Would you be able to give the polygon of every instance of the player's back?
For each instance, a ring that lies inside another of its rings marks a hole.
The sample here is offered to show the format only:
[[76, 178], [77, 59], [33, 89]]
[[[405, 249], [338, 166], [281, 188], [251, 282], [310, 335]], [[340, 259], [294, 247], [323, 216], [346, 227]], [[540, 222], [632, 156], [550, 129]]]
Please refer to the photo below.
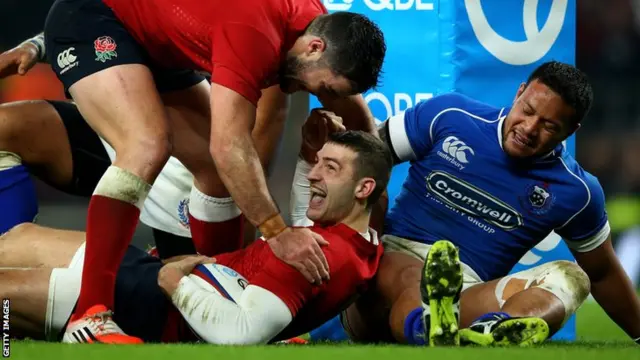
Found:
[[[315, 9], [316, 16], [326, 11], [318, 0], [245, 0], [241, 1], [205, 0], [102, 0], [111, 8], [127, 29], [148, 52], [153, 60], [163, 66], [175, 68], [193, 68], [211, 72], [215, 56], [215, 51], [224, 52], [232, 50], [224, 48], [249, 41], [252, 35], [271, 50], [268, 55], [258, 47], [253, 57], [258, 58], [275, 54], [279, 54], [286, 42], [292, 40], [286, 38], [287, 32], [300, 14], [307, 14], [310, 9]], [[238, 51], [236, 55], [241, 66], [251, 66], [253, 60], [245, 56], [244, 51]], [[313, 17], [304, 20], [308, 23]]]
[[[427, 243], [443, 239], [450, 239], [460, 248], [461, 260], [471, 266], [484, 281], [506, 275], [520, 258], [553, 230], [575, 239], [590, 238], [606, 219], [589, 213], [602, 211], [602, 191], [596, 179], [581, 169], [561, 144], [546, 156], [523, 161], [510, 158], [502, 149], [502, 127], [509, 108], [497, 108], [473, 100], [458, 94], [447, 94], [419, 104], [405, 113], [402, 119], [389, 120], [403, 123], [408, 145], [413, 152], [414, 157], [402, 190], [388, 214], [385, 232], [394, 235]], [[580, 227], [581, 216], [586, 216], [590, 224]]]

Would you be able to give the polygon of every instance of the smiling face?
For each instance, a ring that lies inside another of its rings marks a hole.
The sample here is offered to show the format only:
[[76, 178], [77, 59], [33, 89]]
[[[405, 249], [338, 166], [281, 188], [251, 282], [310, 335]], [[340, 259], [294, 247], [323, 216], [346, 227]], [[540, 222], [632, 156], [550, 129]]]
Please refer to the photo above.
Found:
[[578, 129], [580, 124], [575, 120], [575, 110], [564, 101], [560, 95], [538, 80], [533, 80], [528, 85], [522, 84], [519, 89], [511, 110], [504, 121], [503, 132], [503, 149], [509, 156], [517, 158], [525, 158], [543, 155], [549, 152]]
[[311, 188], [311, 196], [307, 213], [309, 219], [317, 223], [338, 223], [348, 215], [354, 207], [356, 199], [355, 195], [357, 184], [355, 176], [354, 162], [357, 154], [345, 147], [336, 144], [328, 143], [317, 153], [318, 161], [308, 175]]

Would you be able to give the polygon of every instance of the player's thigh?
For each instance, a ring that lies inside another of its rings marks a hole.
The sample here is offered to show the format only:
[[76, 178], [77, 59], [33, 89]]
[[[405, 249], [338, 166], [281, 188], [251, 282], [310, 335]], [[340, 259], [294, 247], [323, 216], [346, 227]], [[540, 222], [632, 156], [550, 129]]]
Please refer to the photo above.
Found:
[[117, 152], [116, 164], [127, 169], [148, 180], [153, 180], [168, 157], [171, 147], [169, 128], [166, 112], [159, 95], [152, 72], [148, 66], [149, 60], [143, 49], [127, 31], [107, 6], [100, 1], [91, 0], [57, 1], [51, 9], [45, 25], [45, 36], [49, 58], [52, 68], [74, 99], [82, 115], [96, 132], [113, 146]]
[[218, 175], [209, 148], [211, 112], [210, 105], [210, 84], [204, 79], [203, 81], [187, 89], [163, 93], [162, 97], [168, 113], [174, 140], [173, 155], [181, 161], [194, 176], [194, 181], [200, 190], [210, 195], [220, 197], [227, 196], [225, 187]]
[[85, 233], [83, 232], [57, 229], [45, 227], [30, 223], [23, 223], [15, 227], [0, 237], [0, 267], [37, 268], [37, 267], [54, 268], [58, 267], [62, 268], [68, 266], [72, 260], [77, 250], [85, 242]]
[[11, 331], [12, 337], [29, 337], [36, 340], [44, 339], [47, 307], [49, 291], [49, 282], [51, 273], [51, 269], [44, 268], [42, 269], [0, 269], [0, 296], [3, 302], [3, 308], [8, 305], [10, 319]]
[[22, 160], [23, 164], [27, 165], [40, 177], [45, 181], [56, 186], [62, 186], [71, 182], [72, 174], [72, 163], [71, 150], [68, 137], [60, 114], [52, 104], [46, 101], [40, 100], [36, 101], [23, 101], [8, 103], [0, 105], [0, 151], [6, 151], [16, 153]]
[[160, 260], [133, 246], [129, 246], [117, 273], [114, 300], [114, 319], [125, 333], [142, 338], [146, 342], [161, 342], [169, 316], [176, 315], [177, 311], [171, 304], [170, 300], [164, 295], [158, 284], [158, 273], [163, 264]]
[[[64, 153], [52, 150], [48, 156], [51, 160], [46, 161], [47, 173], [61, 174], [62, 181], [57, 181], [50, 176], [40, 176], [44, 181], [66, 193], [86, 197], [91, 196], [100, 179], [111, 164], [111, 160], [103, 142], [96, 133], [87, 123], [74, 103], [66, 101], [49, 101], [50, 106], [54, 108], [58, 116], [57, 122], [63, 126], [65, 145]], [[71, 170], [67, 164], [71, 161]], [[60, 162], [65, 161], [64, 167]]]

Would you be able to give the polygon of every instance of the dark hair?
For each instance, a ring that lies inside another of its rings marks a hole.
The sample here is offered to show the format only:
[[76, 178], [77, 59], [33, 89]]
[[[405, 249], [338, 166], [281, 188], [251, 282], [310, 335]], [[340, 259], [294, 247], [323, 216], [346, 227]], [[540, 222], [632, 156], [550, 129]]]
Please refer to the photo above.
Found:
[[331, 69], [338, 75], [345, 76], [351, 83], [355, 93], [361, 93], [378, 86], [382, 66], [386, 51], [386, 47], [383, 34], [379, 27], [364, 15], [348, 12], [335, 12], [335, 13], [319, 16], [313, 20], [304, 33], [320, 37], [326, 44], [326, 48], [322, 58]]
[[373, 206], [384, 191], [388, 184], [393, 163], [391, 152], [386, 144], [381, 140], [375, 136], [369, 133], [361, 131], [344, 131], [330, 134], [328, 142], [343, 146], [355, 152], [357, 155], [355, 162], [355, 178], [360, 179], [366, 177], [372, 177], [376, 182], [376, 186], [370, 195], [367, 200], [367, 207]]
[[575, 119], [577, 124], [582, 121], [591, 107], [593, 100], [593, 90], [586, 75], [574, 66], [564, 63], [556, 61], [553, 61], [544, 63], [534, 70], [527, 80], [527, 85], [533, 81], [537, 80], [561, 96], [564, 102], [573, 108], [575, 112]]

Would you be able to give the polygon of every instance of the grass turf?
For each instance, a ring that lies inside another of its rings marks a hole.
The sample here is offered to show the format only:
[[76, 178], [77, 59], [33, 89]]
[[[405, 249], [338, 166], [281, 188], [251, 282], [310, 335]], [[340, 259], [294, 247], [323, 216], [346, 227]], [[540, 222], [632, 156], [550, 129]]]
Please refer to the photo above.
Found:
[[535, 348], [440, 348], [432, 349], [390, 345], [382, 346], [360, 346], [345, 344], [327, 344], [245, 347], [234, 347], [203, 345], [143, 345], [139, 346], [71, 345], [30, 341], [14, 341], [11, 345], [11, 359], [89, 359], [94, 360], [155, 359], [240, 359], [283, 360], [303, 358], [304, 360], [351, 359], [373, 360], [386, 358], [405, 359], [412, 357], [420, 357], [443, 358], [449, 360], [467, 360], [485, 357], [515, 358], [519, 360], [534, 359], [563, 360], [598, 360], [616, 357], [620, 359], [640, 359], [640, 347], [632, 342], [604, 313], [596, 303], [587, 301], [578, 312], [577, 321], [578, 341], [569, 343], [551, 342]]

